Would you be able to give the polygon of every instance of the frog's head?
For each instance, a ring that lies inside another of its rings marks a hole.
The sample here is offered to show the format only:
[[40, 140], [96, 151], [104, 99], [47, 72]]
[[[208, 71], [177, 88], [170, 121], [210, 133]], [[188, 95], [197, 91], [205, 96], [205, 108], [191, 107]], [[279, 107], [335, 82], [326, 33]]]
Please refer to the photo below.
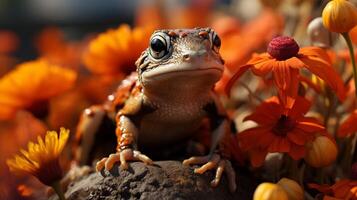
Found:
[[186, 85], [187, 88], [202, 87], [212, 88], [215, 83], [219, 80], [222, 75], [224, 67], [224, 62], [219, 53], [221, 42], [217, 34], [210, 28], [197, 28], [193, 29], [158, 30], [153, 33], [150, 39], [149, 46], [142, 54], [136, 63], [140, 81], [144, 88], [155, 89], [164, 85], [174, 90], [176, 85]]

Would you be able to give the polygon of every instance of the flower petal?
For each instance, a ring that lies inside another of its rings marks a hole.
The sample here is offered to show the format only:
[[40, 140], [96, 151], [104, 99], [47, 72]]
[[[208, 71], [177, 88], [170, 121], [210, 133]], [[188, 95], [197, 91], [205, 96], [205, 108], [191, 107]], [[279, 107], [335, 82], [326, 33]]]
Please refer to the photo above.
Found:
[[268, 152], [266, 150], [259, 148], [255, 149], [254, 148], [251, 152], [250, 150], [250, 159], [252, 160], [250, 160], [253, 167], [259, 167], [264, 163], [265, 159], [266, 156]]
[[317, 120], [314, 118], [305, 117], [301, 119], [297, 122], [296, 128], [300, 129], [306, 132], [312, 133], [321, 132], [325, 131], [325, 127], [319, 124]]
[[290, 116], [295, 119], [297, 119], [301, 117], [306, 114], [309, 110], [311, 106], [311, 102], [306, 99], [303, 97], [298, 96], [297, 98], [296, 96], [296, 100], [291, 110], [289, 110], [289, 116]]
[[240, 67], [239, 67], [238, 71], [235, 73], [227, 83], [224, 90], [225, 90], [226, 95], [229, 96], [230, 96], [230, 92], [232, 88], [235, 83], [240, 77], [243, 74], [250, 68], [253, 66], [251, 65], [244, 65]]
[[255, 75], [263, 77], [270, 72], [271, 72], [274, 64], [275, 60], [271, 59], [252, 65], [252, 71]]
[[289, 152], [290, 150], [290, 143], [286, 137], [281, 137], [277, 136], [279, 137], [275, 137], [271, 144], [269, 145], [268, 150], [270, 152]]
[[295, 160], [298, 160], [304, 157], [305, 153], [305, 146], [298, 145], [294, 144], [291, 144], [290, 152], [287, 153]]
[[281, 102], [284, 107], [284, 108], [291, 109], [295, 101], [297, 95], [299, 83], [299, 69], [295, 68], [292, 68], [287, 61], [275, 61], [273, 69], [274, 82], [276, 86], [278, 89], [278, 95]]
[[238, 134], [238, 138], [241, 148], [245, 151], [258, 146], [260, 145], [257, 143], [257, 139], [261, 138], [263, 136], [270, 130], [264, 127], [254, 127], [256, 128], [251, 128], [239, 133]]
[[356, 127], [357, 119], [357, 110], [354, 110], [352, 114], [341, 124], [339, 129], [338, 132], [338, 136], [341, 137], [345, 137], [355, 133], [356, 131], [357, 133], [357, 125]]
[[244, 121], [249, 120], [255, 121], [257, 123], [261, 125], [267, 126], [271, 126], [275, 124], [280, 117], [283, 111], [282, 107], [280, 106], [276, 97], [274, 97], [267, 100], [257, 107], [255, 111], [250, 115], [244, 118]]
[[299, 134], [302, 132], [296, 131], [292, 130], [294, 131], [290, 131], [287, 135], [287, 136], [289, 139], [289, 140], [298, 145], [304, 145], [306, 142], [307, 141], [305, 135], [303, 134]]
[[[314, 48], [309, 51], [303, 51], [305, 52], [304, 56], [301, 56], [300, 59], [305, 65], [305, 69], [306, 68], [311, 72], [319, 77], [327, 83], [331, 88], [333, 90], [337, 93], [338, 98], [342, 101], [346, 98], [346, 93], [344, 85], [342, 80], [339, 75], [334, 69], [328, 61], [329, 60], [324, 60], [324, 58], [328, 59], [328, 55], [324, 51], [318, 50]], [[314, 52], [314, 51], [318, 51], [319, 52]]]

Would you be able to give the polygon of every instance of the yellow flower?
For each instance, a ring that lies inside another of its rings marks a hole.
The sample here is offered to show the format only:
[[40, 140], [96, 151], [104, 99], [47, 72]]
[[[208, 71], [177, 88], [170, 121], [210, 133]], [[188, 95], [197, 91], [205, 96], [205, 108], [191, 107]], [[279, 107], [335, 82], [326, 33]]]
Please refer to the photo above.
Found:
[[22, 63], [13, 70], [0, 79], [0, 119], [8, 119], [13, 117], [17, 110], [24, 109], [30, 109], [37, 106], [43, 106], [47, 101], [47, 100], [69, 89], [74, 85], [77, 75], [75, 71], [51, 64], [46, 59], [38, 59], [38, 60]]
[[357, 8], [351, 3], [346, 0], [332, 0], [327, 4], [322, 13], [323, 23], [326, 28], [330, 31], [333, 32], [342, 33], [346, 33], [350, 31], [353, 27], [357, 25]]
[[30, 174], [36, 177], [43, 183], [47, 185], [51, 185], [55, 182], [61, 179], [63, 175], [61, 167], [59, 163], [59, 157], [68, 139], [69, 135], [69, 130], [61, 128], [59, 138], [57, 132], [53, 131], [48, 131], [46, 135], [44, 140], [40, 137], [38, 137], [38, 143], [29, 142], [27, 151], [20, 149], [22, 155], [15, 155], [14, 158], [7, 160], [7, 164], [12, 172], [19, 174], [23, 174], [25, 173]]
[[337, 156], [338, 150], [336, 145], [332, 139], [326, 136], [319, 136], [315, 138], [315, 139], [309, 146], [308, 144], [308, 149], [306, 153], [304, 158], [307, 163], [313, 167], [317, 167], [316, 168], [329, 166], [333, 162], [335, 161]]
[[136, 59], [138, 59], [142, 51], [147, 47], [149, 39], [151, 32], [148, 28], [139, 27], [132, 29], [127, 24], [123, 24], [116, 29], [111, 29], [104, 33], [98, 35], [95, 39], [91, 41], [87, 50], [83, 55], [83, 59], [84, 63], [89, 70], [93, 73], [101, 75], [110, 75], [127, 74], [136, 70], [135, 63]]
[[288, 200], [288, 196], [287, 194], [282, 187], [277, 184], [265, 182], [266, 183], [261, 183], [256, 189], [254, 193], [253, 200]]

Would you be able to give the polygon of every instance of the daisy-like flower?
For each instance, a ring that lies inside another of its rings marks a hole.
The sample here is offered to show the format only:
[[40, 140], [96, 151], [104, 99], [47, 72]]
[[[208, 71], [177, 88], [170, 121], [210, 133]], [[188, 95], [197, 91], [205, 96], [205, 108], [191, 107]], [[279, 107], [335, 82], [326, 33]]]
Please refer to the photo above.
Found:
[[255, 112], [245, 118], [244, 120], [252, 120], [258, 124], [256, 127], [245, 130], [238, 134], [238, 140], [243, 151], [248, 151], [251, 158], [251, 162], [254, 167], [257, 167], [262, 165], [267, 153], [280, 152], [286, 153], [294, 159], [297, 160], [303, 158], [305, 154], [305, 144], [313, 140], [316, 134], [324, 134], [325, 128], [319, 124], [318, 120], [314, 118], [304, 116], [310, 107], [310, 101], [298, 96], [292, 108], [287, 113], [279, 101], [277, 97], [272, 97], [264, 102], [256, 108]]
[[283, 105], [287, 108], [291, 108], [293, 105], [297, 95], [299, 83], [301, 81], [300, 72], [302, 69], [306, 69], [326, 82], [329, 87], [336, 92], [340, 100], [345, 100], [345, 91], [343, 82], [338, 74], [331, 65], [328, 56], [324, 50], [316, 47], [308, 47], [300, 48], [293, 38], [284, 36], [280, 36], [273, 39], [268, 46], [267, 53], [260, 54], [256, 54], [248, 61], [247, 65], [241, 66], [237, 72], [234, 75], [227, 85], [226, 90], [227, 95], [235, 81], [245, 72], [249, 69], [257, 76], [265, 77], [270, 73], [272, 73], [275, 84], [278, 89], [278, 95]]
[[338, 135], [340, 137], [346, 137], [351, 135], [357, 132], [357, 125], [356, 127], [357, 119], [357, 110], [354, 110], [340, 126], [339, 128]]
[[38, 143], [28, 142], [28, 151], [21, 150], [22, 155], [15, 155], [14, 158], [7, 160], [7, 164], [12, 172], [19, 174], [30, 174], [34, 176], [39, 179], [42, 183], [46, 185], [50, 185], [62, 178], [62, 170], [59, 161], [59, 157], [61, 153], [64, 148], [69, 136], [69, 131], [61, 127], [59, 137], [56, 131], [47, 131], [44, 141], [41, 137], [38, 137]]
[[21, 64], [13, 70], [0, 79], [0, 119], [11, 119], [18, 110], [25, 109], [32, 111], [36, 114], [36, 112], [41, 111], [49, 99], [69, 89], [74, 85], [77, 75], [75, 71], [55, 65], [51, 65], [47, 60], [43, 59], [32, 61]]
[[84, 53], [83, 58], [85, 65], [92, 73], [102, 75], [109, 75], [128, 74], [133, 71], [135, 71], [135, 63], [136, 59], [140, 56], [141, 52], [146, 48], [151, 32], [150, 28], [138, 27], [131, 29], [128, 25], [124, 24], [116, 29], [111, 29], [104, 33], [100, 34], [94, 39], [90, 43], [88, 48], [86, 52]]
[[59, 180], [63, 177], [63, 173], [62, 169], [60, 165], [59, 157], [63, 150], [69, 137], [69, 130], [62, 128], [61, 127], [59, 136], [55, 131], [47, 131], [44, 141], [39, 135], [38, 139], [38, 143], [29, 142], [27, 151], [21, 149], [21, 155], [16, 155], [12, 158], [7, 160], [7, 164], [12, 172], [16, 174], [29, 174], [34, 176], [44, 184], [53, 187], [59, 196], [61, 200], [65, 198], [64, 197], [59, 185]]
[[324, 194], [323, 200], [357, 200], [357, 181], [346, 179], [341, 179], [331, 186], [327, 185], [320, 185], [312, 183], [308, 184], [309, 187], [317, 190]]

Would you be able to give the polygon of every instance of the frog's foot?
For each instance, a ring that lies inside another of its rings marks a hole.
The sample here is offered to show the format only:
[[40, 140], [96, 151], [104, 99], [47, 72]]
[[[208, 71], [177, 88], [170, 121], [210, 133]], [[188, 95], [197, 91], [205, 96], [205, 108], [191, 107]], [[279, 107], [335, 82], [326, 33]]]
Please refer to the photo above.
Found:
[[208, 155], [206, 156], [192, 157], [183, 161], [183, 165], [189, 166], [190, 165], [201, 164], [205, 164], [200, 167], [195, 169], [194, 172], [200, 174], [202, 174], [207, 171], [212, 169], [216, 169], [216, 172], [215, 177], [211, 182], [211, 186], [214, 187], [218, 186], [222, 176], [222, 173], [225, 172], [227, 176], [230, 191], [233, 192], [235, 191], [237, 186], [236, 185], [235, 176], [236, 178], [235, 172], [232, 166], [230, 161], [226, 159], [221, 159], [220, 155], [216, 154], [211, 155], [213, 156]]
[[145, 163], [146, 164], [151, 165], [153, 162], [150, 158], [138, 151], [130, 149], [125, 149], [121, 151], [113, 154], [110, 154], [109, 157], [104, 158], [97, 162], [96, 167], [97, 172], [101, 171], [104, 167], [108, 171], [112, 169], [113, 165], [118, 162], [120, 162], [120, 168], [123, 169], [128, 169], [128, 165], [127, 161], [141, 161]]

